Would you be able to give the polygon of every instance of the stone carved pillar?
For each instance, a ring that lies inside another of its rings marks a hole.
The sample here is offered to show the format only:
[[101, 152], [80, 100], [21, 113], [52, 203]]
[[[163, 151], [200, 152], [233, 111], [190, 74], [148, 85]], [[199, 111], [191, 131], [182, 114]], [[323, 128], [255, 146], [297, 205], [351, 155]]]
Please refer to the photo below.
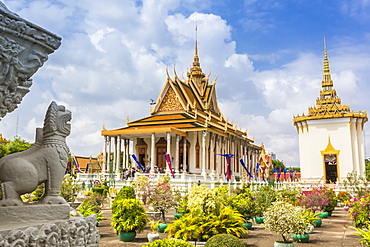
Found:
[[30, 90], [32, 83], [32, 79], [30, 79], [43, 64], [48, 59], [48, 55], [58, 49], [61, 43], [61, 38], [50, 32], [30, 22], [23, 19], [16, 14], [12, 12], [0, 1], [0, 79], [0, 120], [8, 113], [14, 111], [21, 102], [23, 98]]

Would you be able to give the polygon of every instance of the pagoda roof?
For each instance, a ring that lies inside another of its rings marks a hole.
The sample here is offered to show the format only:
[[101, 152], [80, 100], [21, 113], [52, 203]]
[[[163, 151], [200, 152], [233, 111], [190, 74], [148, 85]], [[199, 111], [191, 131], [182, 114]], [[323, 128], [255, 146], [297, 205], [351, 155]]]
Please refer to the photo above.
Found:
[[133, 121], [127, 121], [127, 126], [122, 128], [111, 130], [102, 129], [102, 135], [109, 136], [114, 136], [119, 135], [127, 137], [142, 137], [156, 133], [156, 136], [164, 135], [169, 132], [184, 136], [189, 132], [205, 130], [225, 136], [231, 135], [239, 137], [252, 143], [254, 140], [248, 138], [248, 133], [237, 128], [234, 123], [230, 123], [225, 119], [218, 106], [216, 91], [216, 82], [217, 78], [210, 82], [209, 77], [204, 74], [201, 69], [198, 55], [197, 41], [196, 41], [194, 57], [191, 69], [187, 74], [187, 77], [182, 80], [178, 77], [175, 69], [173, 78], [169, 75], [168, 68], [166, 71], [167, 77], [163, 87], [154, 105], [151, 109], [149, 116]]
[[298, 123], [303, 122], [309, 120], [326, 119], [333, 118], [344, 118], [348, 117], [361, 119], [363, 125], [368, 119], [366, 111], [361, 111], [355, 112], [351, 110], [349, 105], [343, 105], [341, 102], [341, 98], [338, 96], [336, 91], [333, 87], [333, 82], [331, 78], [330, 70], [329, 65], [329, 61], [326, 48], [326, 42], [324, 39], [324, 71], [322, 83], [322, 88], [320, 91], [320, 97], [316, 99], [316, 105], [308, 108], [308, 114], [304, 114], [292, 117], [294, 118], [294, 124], [298, 129]]

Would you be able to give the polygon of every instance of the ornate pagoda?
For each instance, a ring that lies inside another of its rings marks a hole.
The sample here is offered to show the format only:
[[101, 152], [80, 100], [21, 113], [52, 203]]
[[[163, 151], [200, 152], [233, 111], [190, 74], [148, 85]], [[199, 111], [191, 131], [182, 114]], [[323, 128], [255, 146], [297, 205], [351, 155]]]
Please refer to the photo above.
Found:
[[205, 175], [211, 174], [221, 175], [226, 173], [226, 158], [218, 154], [234, 154], [230, 166], [233, 176], [239, 176], [243, 173], [239, 160], [242, 158], [249, 170], [254, 171], [261, 147], [254, 144], [254, 140], [248, 137], [247, 131], [242, 131], [233, 123], [229, 123], [220, 110], [218, 106], [216, 91], [216, 82], [217, 78], [210, 82], [209, 77], [204, 74], [200, 66], [197, 44], [196, 40], [194, 60], [186, 79], [181, 80], [174, 70], [174, 78], [171, 78], [167, 70], [167, 77], [163, 87], [156, 101], [151, 108], [149, 116], [133, 121], [127, 121], [127, 126], [119, 129], [108, 130], [103, 127], [101, 134], [105, 138], [103, 150], [104, 159], [103, 172], [114, 171], [118, 174], [121, 168], [128, 168], [133, 153], [144, 168], [151, 167], [150, 172], [159, 171], [169, 171], [166, 162], [165, 155], [170, 154], [173, 170]]
[[334, 183], [346, 177], [348, 173], [355, 171], [363, 177], [365, 169], [363, 133], [364, 125], [368, 119], [366, 111], [361, 111], [355, 112], [351, 110], [349, 105], [342, 105], [341, 98], [337, 96], [336, 90], [333, 87], [329, 66], [329, 62], [326, 47], [326, 42], [324, 39], [324, 71], [322, 83], [322, 88], [320, 91], [320, 97], [316, 99], [316, 106], [308, 108], [308, 114], [294, 116], [294, 124], [297, 130], [299, 137], [300, 163], [302, 180], [310, 180], [318, 181], [323, 179], [325, 183]]

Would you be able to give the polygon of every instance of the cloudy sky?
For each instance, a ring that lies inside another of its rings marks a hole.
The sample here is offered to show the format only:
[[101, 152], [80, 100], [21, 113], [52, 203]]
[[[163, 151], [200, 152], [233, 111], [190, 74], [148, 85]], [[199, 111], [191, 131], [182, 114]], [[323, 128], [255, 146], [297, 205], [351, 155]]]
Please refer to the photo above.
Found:
[[[267, 151], [276, 153], [278, 159], [283, 161], [288, 166], [299, 166], [298, 136], [293, 123], [293, 115], [307, 113], [307, 108], [314, 105], [320, 90], [323, 71], [323, 41], [326, 36], [330, 65], [334, 86], [343, 103], [350, 105], [353, 110], [370, 110], [370, 0], [303, 1], [299, 0], [239, 0], [75, 0], [3, 0], [10, 10], [17, 13], [22, 17], [62, 37], [62, 45], [33, 77], [34, 83], [19, 108], [0, 121], [0, 131], [6, 139], [12, 139], [16, 134], [33, 143], [36, 127], [41, 127], [47, 107], [52, 100], [64, 105], [73, 112], [72, 132], [67, 141], [74, 155], [96, 156], [103, 147], [103, 139], [100, 134], [103, 124], [108, 130], [126, 126], [126, 116], [132, 121], [149, 115], [150, 99], [156, 99], [164, 83], [166, 76], [165, 72], [167, 65], [172, 76], [175, 67], [178, 75], [186, 74], [193, 60], [196, 23], [198, 27], [198, 41], [201, 66], [206, 74], [211, 73], [211, 80], [218, 75], [217, 86], [219, 105], [224, 115], [243, 129], [248, 129], [249, 136], [255, 138], [255, 143], [259, 145], [263, 142]], [[370, 123], [365, 124], [366, 157], [370, 157]]]

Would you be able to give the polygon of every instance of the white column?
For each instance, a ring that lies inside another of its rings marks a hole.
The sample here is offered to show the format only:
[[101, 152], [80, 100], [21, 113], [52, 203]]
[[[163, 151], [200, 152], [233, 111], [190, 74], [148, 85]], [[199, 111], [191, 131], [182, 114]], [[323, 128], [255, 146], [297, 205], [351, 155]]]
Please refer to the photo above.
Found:
[[214, 170], [214, 165], [215, 161], [214, 157], [215, 153], [214, 152], [215, 138], [215, 134], [212, 134], [212, 137], [210, 139], [210, 162], [209, 160], [210, 164], [210, 170], [213, 175], [215, 171]]
[[119, 136], [117, 136], [116, 141], [117, 141], [116, 148], [117, 152], [116, 150], [116, 174], [120, 174], [120, 169], [121, 161], [120, 163], [121, 159], [121, 137]]
[[124, 161], [124, 166], [127, 170], [128, 168], [128, 158], [129, 160], [128, 153], [128, 140], [126, 139], [124, 139], [124, 159], [123, 157]]
[[111, 146], [111, 141], [112, 143], [111, 137], [108, 136], [107, 149], [108, 149], [107, 152], [107, 158], [106, 163], [107, 161], [106, 171], [109, 172], [110, 170], [110, 162]]
[[202, 167], [202, 176], [206, 175], [206, 143], [207, 131], [203, 131], [202, 134], [202, 159], [201, 163]]
[[[168, 153], [171, 159], [171, 133], [169, 132], [165, 133], [167, 134], [167, 155]], [[168, 165], [166, 165], [166, 172], [170, 172]]]
[[176, 147], [175, 162], [174, 167], [177, 172], [179, 171], [179, 158], [180, 160], [179, 148], [180, 136], [178, 135], [176, 135]]
[[106, 158], [107, 154], [106, 156], [107, 142], [107, 136], [104, 136], [104, 140], [103, 153], [103, 158], [102, 171], [103, 173], [106, 172]]
[[151, 166], [150, 173], [154, 173], [154, 170], [156, 162], [155, 147], [155, 133], [152, 133], [151, 138]]
[[112, 172], [116, 172], [116, 168], [117, 156], [117, 136], [116, 136], [114, 137], [113, 138], [114, 141], [113, 146], [113, 157], [112, 168]]
[[184, 171], [182, 172], [187, 172], [186, 168], [187, 166], [186, 159], [187, 161], [187, 140], [185, 136], [184, 140], [183, 151], [183, 169]]

